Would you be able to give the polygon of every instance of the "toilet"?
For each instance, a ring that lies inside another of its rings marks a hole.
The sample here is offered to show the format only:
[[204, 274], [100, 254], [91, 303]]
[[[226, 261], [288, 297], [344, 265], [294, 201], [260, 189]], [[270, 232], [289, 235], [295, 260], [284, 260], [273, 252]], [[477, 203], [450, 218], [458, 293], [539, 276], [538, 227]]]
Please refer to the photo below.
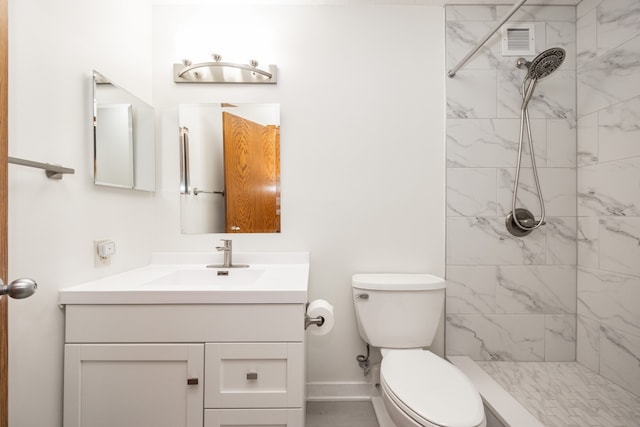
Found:
[[382, 393], [383, 409], [397, 427], [486, 427], [486, 421], [481, 397], [469, 379], [458, 369], [447, 361], [424, 348], [431, 345], [436, 334], [443, 308], [446, 283], [444, 279], [427, 274], [355, 274], [352, 279], [352, 290], [359, 333], [363, 340], [372, 346], [380, 348], [382, 359], [380, 370], [380, 382]]

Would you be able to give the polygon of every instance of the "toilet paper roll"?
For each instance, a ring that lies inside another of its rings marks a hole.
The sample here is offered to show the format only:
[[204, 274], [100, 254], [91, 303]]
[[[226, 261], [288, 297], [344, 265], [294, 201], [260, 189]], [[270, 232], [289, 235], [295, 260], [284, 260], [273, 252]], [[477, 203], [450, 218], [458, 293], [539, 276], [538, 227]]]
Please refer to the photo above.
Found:
[[334, 323], [334, 308], [328, 301], [321, 299], [311, 301], [307, 308], [306, 314], [311, 318], [316, 318], [320, 316], [324, 319], [324, 323], [320, 326], [314, 325], [309, 325], [308, 330], [312, 335], [324, 335], [328, 333], [332, 330]]

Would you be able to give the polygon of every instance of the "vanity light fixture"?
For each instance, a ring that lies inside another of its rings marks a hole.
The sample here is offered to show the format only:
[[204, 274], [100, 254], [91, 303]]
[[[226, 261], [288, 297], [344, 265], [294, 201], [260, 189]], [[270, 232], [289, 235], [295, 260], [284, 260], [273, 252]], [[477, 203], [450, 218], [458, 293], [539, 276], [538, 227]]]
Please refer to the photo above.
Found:
[[268, 65], [266, 70], [257, 67], [259, 64], [257, 60], [250, 60], [248, 64], [242, 64], [227, 62], [222, 62], [222, 56], [215, 53], [210, 56], [212, 56], [213, 61], [193, 64], [189, 59], [183, 59], [181, 64], [174, 64], [174, 82], [179, 83], [241, 83], [264, 84], [273, 84], [277, 83], [277, 69], [276, 65]]

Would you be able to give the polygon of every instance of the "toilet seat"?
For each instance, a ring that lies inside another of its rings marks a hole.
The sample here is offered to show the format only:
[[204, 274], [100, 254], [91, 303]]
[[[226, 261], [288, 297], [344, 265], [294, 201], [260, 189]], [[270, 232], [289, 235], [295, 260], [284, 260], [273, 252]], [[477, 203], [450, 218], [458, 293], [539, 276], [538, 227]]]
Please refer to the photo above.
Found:
[[388, 398], [408, 416], [418, 424], [427, 427], [435, 426], [452, 427], [476, 427], [484, 424], [484, 411], [482, 401], [479, 394], [468, 378], [453, 365], [429, 351], [421, 350], [390, 350], [384, 355], [381, 368], [381, 381], [383, 389]]

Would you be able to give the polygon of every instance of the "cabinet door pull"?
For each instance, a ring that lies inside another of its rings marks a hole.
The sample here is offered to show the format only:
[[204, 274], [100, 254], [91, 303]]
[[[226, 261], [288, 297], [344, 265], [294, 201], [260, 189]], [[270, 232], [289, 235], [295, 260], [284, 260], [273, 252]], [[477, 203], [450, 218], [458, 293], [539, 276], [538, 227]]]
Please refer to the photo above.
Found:
[[188, 378], [187, 380], [187, 384], [190, 385], [198, 385], [199, 383], [199, 381], [197, 377], [195, 378]]
[[246, 379], [249, 380], [257, 380], [258, 378], [258, 373], [256, 372], [248, 372], [246, 375]]

